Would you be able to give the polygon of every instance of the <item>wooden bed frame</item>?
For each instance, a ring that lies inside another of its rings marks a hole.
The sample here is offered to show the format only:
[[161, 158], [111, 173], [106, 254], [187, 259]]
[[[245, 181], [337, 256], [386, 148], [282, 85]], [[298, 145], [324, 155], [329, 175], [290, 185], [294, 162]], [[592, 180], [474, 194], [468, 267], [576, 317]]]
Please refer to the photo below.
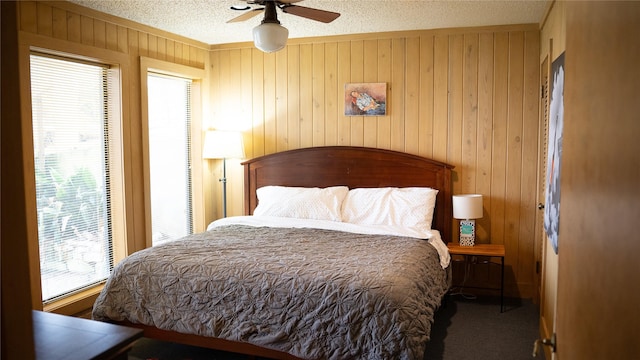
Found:
[[[350, 188], [367, 187], [430, 187], [439, 190], [434, 213], [433, 228], [439, 230], [445, 243], [450, 240], [452, 229], [452, 202], [451, 165], [409, 154], [388, 150], [361, 147], [332, 146], [304, 148], [266, 155], [243, 162], [244, 168], [244, 210], [246, 215], [251, 215], [257, 204], [256, 190], [262, 186], [271, 185], [313, 187], [324, 187], [336, 185], [345, 185]], [[144, 337], [260, 357], [287, 360], [298, 358], [287, 353], [261, 347], [247, 343], [167, 331], [144, 325], [128, 323], [121, 324], [144, 329]]]

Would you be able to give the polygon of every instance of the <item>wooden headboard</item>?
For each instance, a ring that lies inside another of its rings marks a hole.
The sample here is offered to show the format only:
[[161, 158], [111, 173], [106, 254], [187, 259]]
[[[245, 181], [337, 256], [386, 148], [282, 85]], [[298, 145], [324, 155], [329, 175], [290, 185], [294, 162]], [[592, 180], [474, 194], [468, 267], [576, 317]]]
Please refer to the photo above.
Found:
[[441, 232], [443, 241], [449, 242], [451, 238], [452, 210], [451, 165], [410, 154], [388, 150], [362, 147], [328, 146], [296, 149], [258, 157], [244, 162], [244, 210], [246, 215], [251, 215], [257, 204], [256, 189], [268, 185], [311, 187], [323, 187], [343, 185], [353, 188], [392, 187], [430, 187], [439, 190], [434, 213], [433, 227]]

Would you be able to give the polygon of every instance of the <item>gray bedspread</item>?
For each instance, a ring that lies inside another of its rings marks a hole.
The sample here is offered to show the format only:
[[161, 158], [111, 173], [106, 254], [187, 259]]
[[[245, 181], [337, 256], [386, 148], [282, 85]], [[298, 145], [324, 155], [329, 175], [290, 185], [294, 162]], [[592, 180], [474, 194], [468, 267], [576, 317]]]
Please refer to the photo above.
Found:
[[316, 359], [421, 359], [428, 340], [434, 314], [448, 288], [448, 269], [442, 269], [436, 250], [426, 240], [382, 235], [362, 235], [328, 230], [256, 227], [234, 225], [217, 228], [173, 242], [136, 252], [117, 265], [94, 306], [93, 318], [99, 320], [124, 320], [154, 326], [161, 329], [245, 342], [286, 352], [301, 358]]

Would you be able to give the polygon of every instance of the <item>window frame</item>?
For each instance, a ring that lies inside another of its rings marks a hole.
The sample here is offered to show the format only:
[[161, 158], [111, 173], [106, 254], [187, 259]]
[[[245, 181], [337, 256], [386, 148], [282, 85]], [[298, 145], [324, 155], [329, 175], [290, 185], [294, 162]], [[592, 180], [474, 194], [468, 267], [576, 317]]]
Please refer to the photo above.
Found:
[[[144, 247], [152, 247], [152, 231], [150, 179], [149, 142], [149, 119], [147, 81], [149, 73], [178, 77], [191, 80], [191, 127], [190, 131], [191, 143], [190, 160], [191, 164], [202, 164], [202, 139], [203, 135], [202, 124], [203, 85], [205, 81], [205, 71], [200, 69], [145, 57], [140, 57], [140, 99], [142, 138], [144, 185], [145, 231], [145, 240]], [[194, 233], [205, 231], [205, 225], [203, 173], [203, 166], [192, 166], [191, 174], [192, 180], [191, 192], [192, 202], [192, 227]]]
[[57, 40], [45, 39], [29, 34], [25, 34], [19, 38], [19, 64], [21, 114], [23, 167], [25, 183], [25, 196], [29, 261], [29, 269], [30, 289], [33, 309], [54, 312], [69, 315], [77, 314], [91, 308], [103, 286], [101, 283], [44, 305], [42, 299], [36, 197], [31, 89], [30, 54], [35, 53], [77, 61], [101, 64], [109, 67], [109, 76], [114, 85], [112, 90], [110, 104], [111, 127], [110, 131], [111, 153], [110, 159], [111, 173], [110, 186], [112, 214], [112, 233], [113, 261], [115, 265], [130, 253], [133, 238], [127, 224], [132, 222], [131, 213], [126, 211], [127, 170], [125, 165], [130, 162], [130, 152], [126, 149], [131, 146], [125, 142], [124, 128], [129, 122], [127, 103], [122, 100], [128, 97], [128, 89], [122, 84], [129, 71], [129, 60], [127, 55], [106, 51], [91, 49]]
[[[103, 184], [99, 179], [95, 179], [106, 187], [105, 191], [107, 195], [104, 206], [108, 218], [104, 232], [108, 238], [109, 244], [107, 253], [109, 272], [110, 274], [114, 264], [114, 258], [113, 254], [114, 244], [114, 238], [111, 225], [113, 216], [112, 205], [112, 191], [118, 188], [110, 185], [112, 178], [110, 170], [113, 165], [118, 165], [119, 161], [112, 159], [112, 143], [110, 139], [115, 138], [116, 143], [118, 143], [120, 118], [117, 114], [119, 109], [119, 99], [114, 99], [119, 93], [119, 87], [120, 85], [115, 77], [116, 71], [106, 64], [99, 62], [92, 62], [84, 60], [45, 53], [33, 50], [30, 54], [30, 70], [32, 70], [32, 66], [39, 61], [38, 58], [64, 62], [68, 64], [92, 66], [96, 70], [100, 72], [102, 77], [101, 86], [102, 95], [101, 104], [101, 116], [106, 114], [106, 117], [101, 119], [101, 131], [106, 131], [103, 135], [102, 143], [97, 146], [108, 149], [103, 158], [103, 170], [106, 176]], [[45, 307], [49, 304], [77, 293], [93, 287], [97, 284], [103, 283], [106, 279], [96, 279], [88, 282], [76, 289], [70, 289], [59, 294], [51, 296], [47, 299], [43, 301]], [[115, 203], [116, 212], [121, 211], [118, 203]], [[43, 245], [43, 240], [39, 238], [38, 245]], [[53, 111], [59, 115], [59, 107]], [[45, 235], [39, 229], [38, 236]], [[32, 107], [31, 111], [32, 117], [35, 111]], [[35, 79], [30, 79], [32, 86]], [[42, 266], [42, 258], [40, 258], [40, 266]], [[60, 77], [56, 73], [55, 78]], [[37, 151], [34, 148], [34, 156]], [[42, 257], [42, 251], [40, 251], [40, 257]], [[41, 273], [41, 280], [44, 275]], [[53, 81], [53, 77], [48, 77]], [[70, 124], [66, 120], [65, 124]], [[65, 64], [63, 67], [70, 66]], [[59, 126], [65, 126], [63, 123]], [[36, 185], [38, 181], [36, 178]]]

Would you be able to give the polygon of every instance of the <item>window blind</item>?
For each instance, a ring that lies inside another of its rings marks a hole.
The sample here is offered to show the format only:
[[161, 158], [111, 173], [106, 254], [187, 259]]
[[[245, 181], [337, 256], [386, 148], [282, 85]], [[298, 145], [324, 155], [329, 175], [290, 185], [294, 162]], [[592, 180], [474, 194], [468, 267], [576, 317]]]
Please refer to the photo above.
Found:
[[148, 134], [151, 212], [152, 245], [156, 245], [183, 237], [193, 232], [191, 161], [191, 80], [179, 77], [155, 73], [149, 73], [147, 78], [148, 96]]
[[30, 58], [34, 156], [35, 167], [40, 268], [43, 302], [48, 303], [106, 280], [113, 266], [109, 182], [109, 168], [108, 115], [110, 84], [107, 66], [54, 57], [33, 53]]

